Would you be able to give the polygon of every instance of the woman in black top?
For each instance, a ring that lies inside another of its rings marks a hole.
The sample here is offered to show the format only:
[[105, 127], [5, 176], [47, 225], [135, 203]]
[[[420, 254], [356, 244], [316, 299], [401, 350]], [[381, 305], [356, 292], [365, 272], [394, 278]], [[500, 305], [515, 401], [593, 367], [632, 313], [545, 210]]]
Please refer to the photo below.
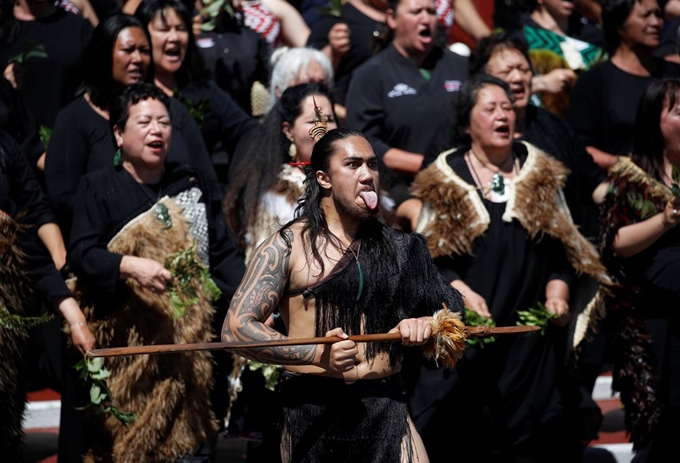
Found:
[[[229, 303], [244, 273], [243, 259], [227, 226], [221, 209], [221, 195], [216, 183], [192, 166], [166, 162], [172, 142], [170, 100], [156, 85], [136, 82], [126, 88], [111, 106], [111, 125], [116, 142], [121, 151], [121, 163], [85, 175], [79, 184], [74, 211], [73, 233], [69, 249], [69, 260], [78, 278], [77, 287], [87, 319], [102, 346], [205, 342], [215, 339], [221, 328]], [[128, 427], [102, 414], [85, 413], [80, 421], [90, 437], [87, 447], [94, 455], [121, 461], [128, 455], [151, 461], [183, 461], [208, 462], [214, 450], [219, 414], [226, 410], [226, 384], [218, 381], [227, 377], [220, 374], [229, 355], [223, 352], [183, 355], [169, 362], [156, 355], [106, 360], [115, 381], [109, 383], [114, 400], [122, 410], [137, 413], [137, 420]]]
[[[547, 110], [531, 104], [532, 84], [532, 63], [526, 46], [521, 39], [505, 34], [493, 34], [481, 40], [474, 49], [469, 60], [471, 74], [486, 73], [502, 79], [509, 84], [514, 97], [513, 106], [516, 116], [515, 137], [529, 142], [564, 163], [570, 170], [565, 189], [566, 199], [575, 222], [582, 227], [585, 235], [589, 237], [596, 237], [598, 212], [596, 203], [603, 198], [605, 186], [601, 184], [606, 180], [606, 171], [597, 166], [566, 122]], [[455, 110], [455, 101], [451, 103], [447, 122], [441, 128], [436, 138], [430, 145], [424, 161], [425, 165], [431, 163], [441, 152], [454, 146], [455, 142], [451, 124], [456, 117]]]
[[0, 68], [5, 69], [10, 58], [20, 55], [28, 42], [43, 46], [47, 56], [30, 58], [14, 68], [15, 73], [20, 67], [23, 71], [20, 94], [39, 125], [53, 128], [58, 112], [73, 100], [83, 77], [80, 60], [83, 51], [91, 37], [93, 28], [89, 21], [56, 6], [54, 2], [46, 1], [19, 0], [2, 2], [10, 7], [0, 13]]
[[239, 140], [244, 133], [257, 126], [257, 121], [243, 110], [233, 99], [212, 80], [208, 79], [208, 75], [203, 58], [197, 48], [191, 25], [192, 21], [190, 12], [183, 3], [177, 0], [145, 0], [138, 6], [135, 16], [148, 27], [151, 38], [155, 83], [169, 96], [174, 96], [189, 108], [201, 131], [221, 183], [226, 184], [228, 164]]
[[[490, 318], [499, 326], [516, 324], [520, 312], [543, 305], [554, 316], [543, 334], [499, 338], [485, 346], [469, 346], [454, 372], [444, 372], [423, 368], [411, 400], [414, 418], [432, 461], [446, 461], [446, 436], [455, 436], [466, 444], [454, 451], [461, 461], [510, 462], [579, 462], [582, 447], [570, 390], [564, 387], [564, 354], [566, 327], [571, 316], [570, 284], [576, 272], [591, 275], [601, 283], [608, 281], [595, 249], [578, 231], [571, 221], [561, 190], [567, 168], [529, 143], [514, 141], [515, 115], [512, 105], [513, 96], [505, 81], [486, 75], [479, 75], [471, 78], [463, 87], [457, 101], [457, 118], [452, 128], [460, 147], [445, 151], [414, 179], [413, 194], [425, 202], [418, 227], [428, 240], [430, 251], [446, 280], [463, 295], [466, 307], [483, 318]], [[464, 419], [451, 420], [457, 414]]]
[[57, 230], [50, 238], [56, 219], [28, 162], [20, 147], [8, 133], [0, 130], [0, 246], [3, 262], [0, 268], [0, 340], [0, 368], [3, 378], [0, 385], [0, 450], [4, 458], [10, 461], [21, 461], [22, 425], [29, 369], [25, 363], [29, 340], [29, 330], [19, 325], [22, 317], [37, 315], [34, 303], [38, 300], [47, 302], [62, 314], [71, 328], [72, 342], [82, 353], [94, 347], [94, 337], [85, 324], [83, 314], [58, 271], [44, 243], [50, 246], [49, 252], [54, 252], [54, 245], [64, 248]]
[[609, 341], [612, 348], [614, 390], [619, 392], [625, 412], [626, 429], [637, 452], [633, 462], [667, 462], [669, 453], [676, 447], [680, 418], [680, 279], [680, 200], [676, 191], [680, 166], [680, 79], [674, 78], [652, 82], [644, 93], [637, 110], [632, 153], [630, 157], [622, 156], [610, 171], [611, 187], [603, 203], [600, 245], [603, 261], [618, 284], [607, 305], [607, 320], [611, 325]]
[[[64, 237], [69, 240], [74, 195], [80, 178], [85, 174], [114, 164], [116, 150], [108, 124], [108, 110], [111, 97], [131, 83], [139, 81], [153, 82], [153, 75], [150, 37], [145, 25], [132, 16], [119, 14], [98, 25], [83, 57], [84, 71], [83, 94], [61, 111], [57, 118], [47, 150], [45, 169], [47, 192], [55, 208]], [[174, 98], [171, 102], [174, 141], [169, 156], [170, 160], [190, 164], [216, 180], [216, 176], [200, 132], [188, 111]]]
[[598, 165], [607, 168], [615, 164], [617, 155], [627, 155], [631, 149], [636, 108], [645, 89], [652, 82], [666, 76], [678, 76], [678, 66], [653, 56], [653, 50], [659, 45], [663, 24], [662, 12], [655, 0], [613, 0], [605, 5], [602, 13], [605, 38], [612, 52], [610, 60], [595, 66], [580, 76], [571, 94], [567, 116], [568, 121]]

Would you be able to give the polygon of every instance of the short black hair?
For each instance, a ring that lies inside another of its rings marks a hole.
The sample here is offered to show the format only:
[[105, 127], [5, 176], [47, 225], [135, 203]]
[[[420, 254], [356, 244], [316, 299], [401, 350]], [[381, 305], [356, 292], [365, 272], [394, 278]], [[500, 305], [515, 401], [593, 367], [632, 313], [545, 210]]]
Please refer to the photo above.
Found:
[[449, 117], [453, 138], [456, 145], [468, 145], [470, 142], [470, 138], [467, 132], [470, 122], [471, 111], [476, 104], [479, 90], [488, 85], [494, 85], [503, 89], [511, 102], [514, 101], [514, 97], [508, 84], [501, 79], [487, 74], [476, 74], [463, 84], [460, 90], [451, 101]]
[[533, 66], [530, 58], [528, 46], [525, 41], [517, 37], [504, 32], [499, 33], [494, 33], [483, 38], [478, 41], [469, 58], [468, 71], [470, 76], [478, 74], [486, 74], [486, 67], [490, 59], [496, 52], [507, 49], [518, 51], [524, 56], [533, 72]]
[[129, 116], [130, 107], [144, 100], [153, 99], [160, 101], [166, 108], [170, 117], [170, 99], [160, 88], [153, 84], [145, 82], [137, 82], [128, 86], [115, 97], [110, 104], [109, 117], [109, 121], [111, 128], [118, 127], [120, 131], [124, 130]]

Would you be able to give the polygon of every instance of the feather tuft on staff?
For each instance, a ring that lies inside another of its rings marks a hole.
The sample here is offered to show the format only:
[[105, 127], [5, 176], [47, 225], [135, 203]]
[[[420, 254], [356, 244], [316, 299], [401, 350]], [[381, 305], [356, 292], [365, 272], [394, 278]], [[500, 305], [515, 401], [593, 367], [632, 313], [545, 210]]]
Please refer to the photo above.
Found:
[[438, 366], [453, 367], [462, 356], [466, 346], [466, 340], [469, 334], [467, 328], [464, 324], [459, 313], [451, 312], [445, 304], [442, 304], [443, 308], [435, 313], [431, 322], [432, 330], [432, 335], [427, 343], [422, 346], [423, 354], [426, 358], [434, 360]]

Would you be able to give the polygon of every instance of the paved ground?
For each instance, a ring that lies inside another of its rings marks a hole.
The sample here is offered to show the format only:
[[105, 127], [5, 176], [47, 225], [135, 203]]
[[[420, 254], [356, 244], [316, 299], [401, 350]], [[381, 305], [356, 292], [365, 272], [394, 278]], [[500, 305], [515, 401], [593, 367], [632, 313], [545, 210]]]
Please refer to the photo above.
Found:
[[[51, 429], [41, 429], [27, 430], [25, 441], [25, 446], [26, 450], [23, 463], [56, 463], [57, 459], [56, 454], [58, 442], [58, 429], [55, 428]], [[219, 438], [218, 445], [216, 463], [252, 463], [248, 460], [246, 460], [247, 442], [241, 439], [231, 439]]]

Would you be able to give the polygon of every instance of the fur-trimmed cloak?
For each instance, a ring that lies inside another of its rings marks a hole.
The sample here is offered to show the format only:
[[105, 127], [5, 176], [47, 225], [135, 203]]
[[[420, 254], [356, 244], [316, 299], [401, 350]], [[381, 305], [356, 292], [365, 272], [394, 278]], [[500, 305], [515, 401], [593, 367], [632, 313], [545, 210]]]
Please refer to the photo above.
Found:
[[[212, 361], [210, 352], [194, 352], [183, 354], [124, 356], [107, 358], [105, 364], [112, 374], [106, 381], [112, 393], [113, 404], [123, 411], [137, 414], [137, 420], [126, 428], [110, 414], [89, 414], [89, 430], [94, 443], [85, 461], [119, 462], [160, 461], [173, 460], [212, 440], [217, 429], [209, 397], [212, 381]], [[114, 300], [103, 301], [79, 282], [75, 291], [99, 347], [110, 347], [207, 342], [214, 341], [211, 326], [214, 310], [200, 283], [194, 279], [191, 284], [199, 299], [199, 303], [186, 307], [186, 315], [177, 318], [168, 293], [158, 294], [141, 287], [137, 281], [131, 278], [126, 281], [124, 289], [116, 294]], [[153, 208], [132, 220], [108, 243], [109, 252], [148, 258], [164, 263], [170, 254], [183, 251], [191, 247], [195, 239], [180, 206], [167, 196], [158, 202], [166, 206], [173, 225], [167, 228], [167, 221], [159, 220]]]
[[[527, 158], [518, 175], [512, 180], [506, 180], [506, 185], [509, 189], [509, 198], [502, 219], [507, 222], [517, 219], [532, 239], [539, 239], [544, 234], [552, 236], [562, 242], [567, 252], [568, 261], [578, 274], [587, 274], [602, 285], [609, 286], [611, 281], [594, 245], [584, 238], [573, 223], [562, 192], [569, 171], [562, 163], [544, 153], [529, 143], [521, 142], [527, 149]], [[417, 229], [428, 239], [432, 257], [473, 255], [473, 242], [484, 234], [489, 227], [490, 217], [475, 186], [468, 183], [458, 176], [447, 163], [447, 157], [455, 154], [455, 149], [442, 153], [432, 165], [417, 175], [412, 188], [413, 194], [424, 202]], [[578, 317], [572, 346], [577, 347], [587, 334], [595, 329], [595, 324], [604, 314], [602, 295], [598, 294]]]
[[[424, 202], [418, 228], [427, 238], [430, 251], [448, 281], [460, 278], [486, 301], [495, 322], [499, 325], [514, 325], [518, 320], [518, 312], [527, 310], [544, 301], [547, 282], [555, 277], [569, 283], [574, 272], [591, 276], [602, 284], [609, 284], [609, 279], [593, 245], [582, 236], [572, 222], [561, 189], [568, 171], [564, 165], [526, 143], [515, 143], [512, 150], [522, 165], [514, 179], [505, 181], [507, 203], [497, 203], [483, 200], [461, 151], [449, 150], [415, 177], [411, 191]], [[498, 337], [491, 344], [468, 348], [452, 374], [439, 380], [436, 388], [421, 380], [418, 387], [428, 392], [417, 397], [421, 404], [413, 418], [429, 450], [438, 455], [445, 451], [446, 435], [457, 435], [466, 442], [466, 448], [459, 451], [461, 459], [477, 458], [481, 461], [501, 461], [524, 458], [528, 461], [574, 461], [581, 448], [580, 410], [590, 410], [594, 402], [580, 402], [577, 388], [567, 386], [565, 360], [568, 331], [550, 324], [543, 334]], [[456, 414], [465, 418], [459, 421], [450, 419]], [[597, 299], [591, 306], [602, 306]]]

